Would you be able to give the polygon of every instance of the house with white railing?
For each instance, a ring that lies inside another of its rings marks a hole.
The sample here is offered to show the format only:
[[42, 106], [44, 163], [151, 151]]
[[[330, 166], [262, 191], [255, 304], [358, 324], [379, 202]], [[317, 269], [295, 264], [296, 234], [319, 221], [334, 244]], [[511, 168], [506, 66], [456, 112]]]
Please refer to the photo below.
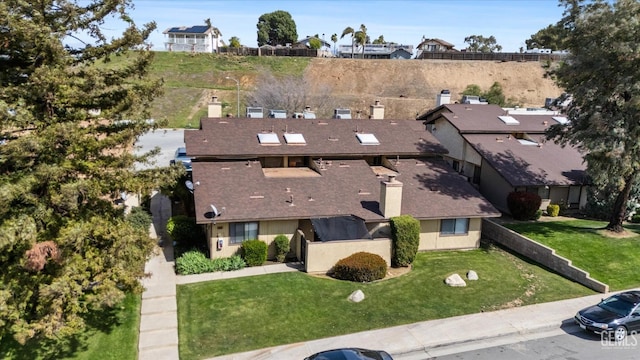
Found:
[[[363, 49], [363, 45], [355, 45], [353, 48], [353, 58], [378, 59], [410, 59], [413, 54], [413, 45], [406, 45], [391, 43], [386, 43], [384, 44], [365, 44]], [[352, 58], [352, 45], [340, 45], [338, 49], [338, 57], [345, 58]]]
[[167, 51], [189, 52], [196, 53], [216, 53], [221, 46], [224, 46], [224, 42], [222, 39], [222, 35], [216, 27], [202, 25], [188, 27], [184, 26], [180, 27], [171, 27], [164, 31], [165, 39], [164, 44]]

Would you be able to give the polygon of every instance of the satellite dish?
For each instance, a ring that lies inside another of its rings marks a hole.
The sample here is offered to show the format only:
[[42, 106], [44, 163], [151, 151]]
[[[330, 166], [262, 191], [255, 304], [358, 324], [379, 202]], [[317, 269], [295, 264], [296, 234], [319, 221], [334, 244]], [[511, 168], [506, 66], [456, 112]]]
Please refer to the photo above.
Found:
[[189, 191], [193, 192], [194, 188], [194, 185], [192, 181], [188, 180], [186, 180], [185, 183], [185, 185]]
[[210, 205], [213, 215], [214, 218], [220, 215], [220, 214], [217, 209], [213, 204]]

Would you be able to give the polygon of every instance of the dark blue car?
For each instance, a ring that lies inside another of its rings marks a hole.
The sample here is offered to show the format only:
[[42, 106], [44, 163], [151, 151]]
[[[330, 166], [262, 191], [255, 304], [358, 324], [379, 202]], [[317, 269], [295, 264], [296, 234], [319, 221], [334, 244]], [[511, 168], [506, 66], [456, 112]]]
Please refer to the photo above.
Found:
[[372, 350], [357, 348], [344, 348], [340, 349], [336, 349], [319, 352], [304, 359], [305, 360], [393, 360], [390, 354], [381, 350]]

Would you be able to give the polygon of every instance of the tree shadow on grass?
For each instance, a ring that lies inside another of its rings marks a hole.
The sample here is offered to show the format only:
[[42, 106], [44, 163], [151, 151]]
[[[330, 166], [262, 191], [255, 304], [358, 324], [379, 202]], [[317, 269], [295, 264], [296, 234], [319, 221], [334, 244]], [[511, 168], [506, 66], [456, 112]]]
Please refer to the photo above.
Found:
[[19, 343], [10, 335], [4, 335], [0, 341], [0, 358], [5, 359], [44, 359], [49, 360], [71, 358], [75, 358], [77, 354], [88, 350], [89, 340], [94, 334], [99, 333], [109, 334], [118, 326], [122, 324], [122, 312], [125, 311], [120, 305], [114, 308], [101, 311], [93, 311], [85, 318], [86, 328], [83, 332], [70, 337], [55, 339], [34, 339], [27, 341], [23, 346]]

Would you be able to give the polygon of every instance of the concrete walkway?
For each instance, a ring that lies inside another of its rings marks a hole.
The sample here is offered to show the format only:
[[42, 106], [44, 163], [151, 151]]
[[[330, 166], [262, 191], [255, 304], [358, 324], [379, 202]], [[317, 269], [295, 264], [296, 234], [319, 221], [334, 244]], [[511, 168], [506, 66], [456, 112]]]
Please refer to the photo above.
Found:
[[178, 330], [176, 294], [176, 278], [174, 267], [173, 248], [164, 231], [167, 221], [171, 215], [171, 202], [167, 197], [158, 193], [153, 193], [151, 200], [151, 207], [153, 222], [150, 231], [151, 237], [157, 240], [160, 246], [156, 247], [154, 254], [145, 265], [145, 272], [150, 275], [141, 281], [145, 289], [142, 295], [141, 314], [138, 350], [138, 360], [179, 360], [178, 343]]

